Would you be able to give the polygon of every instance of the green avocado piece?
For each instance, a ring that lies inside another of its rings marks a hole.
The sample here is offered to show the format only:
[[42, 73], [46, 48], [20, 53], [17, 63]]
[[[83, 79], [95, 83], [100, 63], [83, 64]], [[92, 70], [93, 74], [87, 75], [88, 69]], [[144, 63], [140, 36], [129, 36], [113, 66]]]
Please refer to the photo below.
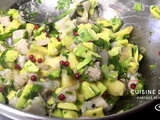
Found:
[[16, 19], [19, 15], [19, 11], [15, 9], [8, 9], [10, 10], [6, 13], [10, 15], [11, 15], [13, 19]]
[[160, 19], [160, 6], [156, 5], [152, 5], [151, 7], [150, 5], [150, 11], [152, 15], [156, 18]]
[[100, 82], [98, 81], [97, 80], [96, 84], [100, 91], [100, 95], [99, 93], [100, 97], [107, 89], [107, 87]]
[[112, 28], [113, 32], [117, 32], [122, 26], [122, 24], [123, 24], [121, 19], [115, 18], [111, 18], [110, 21], [111, 25], [112, 23]]
[[72, 110], [79, 111], [78, 105], [77, 107], [74, 103], [70, 103], [64, 102], [66, 103], [59, 103], [57, 104], [57, 108], [62, 109]]
[[39, 68], [31, 61], [29, 60], [25, 63], [24, 68], [27, 72], [34, 72], [34, 73], [39, 71]]
[[5, 61], [8, 62], [14, 62], [18, 56], [18, 51], [14, 50], [8, 50], [5, 56]]
[[80, 62], [76, 67], [77, 70], [79, 70], [88, 64], [92, 61], [92, 57], [90, 56], [88, 57], [86, 57], [84, 61]]
[[97, 50], [97, 47], [94, 43], [90, 42], [83, 42], [83, 46], [84, 46], [94, 52], [98, 51]]
[[110, 68], [106, 65], [104, 63], [101, 67], [101, 69], [106, 79], [108, 77], [109, 69]]
[[6, 101], [1, 91], [0, 93], [0, 103], [6, 103]]
[[79, 46], [75, 51], [74, 53], [76, 56], [85, 58], [89, 56], [94, 56], [98, 58], [101, 58], [101, 56], [96, 53], [91, 51], [87, 48], [83, 46]]
[[82, 116], [90, 117], [94, 118], [98, 117], [102, 117], [105, 116], [103, 112], [103, 108], [101, 107], [99, 108], [88, 110], [83, 113], [82, 112]]
[[45, 28], [46, 27], [42, 25], [42, 26], [35, 30], [34, 30], [33, 34], [35, 38], [36, 37], [40, 35], [41, 33]]
[[79, 29], [78, 32], [78, 33], [80, 37], [78, 38], [84, 42], [88, 42], [90, 40], [95, 41], [99, 39], [97, 35], [94, 30], [93, 30], [89, 28], [88, 29], [86, 28], [81, 28], [83, 29]]
[[56, 70], [52, 72], [51, 75], [55, 78], [60, 77], [61, 70]]
[[76, 111], [66, 110], [62, 110], [63, 118], [74, 119], [78, 118], [78, 113]]
[[[53, 43], [49, 43], [48, 46], [48, 56], [54, 56], [58, 54], [59, 53], [58, 49], [61, 47], [62, 43], [60, 42], [55, 42]], [[54, 50], [58, 50], [56, 51], [54, 53]]]
[[63, 118], [62, 110], [61, 109], [57, 109], [53, 111], [51, 115], [55, 117], [62, 118]]
[[84, 96], [85, 100], [86, 100], [95, 96], [100, 93], [100, 91], [98, 87], [97, 87], [95, 83], [90, 83], [85, 81], [85, 83], [84, 81], [81, 85], [81, 92]]
[[25, 96], [30, 92], [33, 86], [32, 84], [27, 84], [24, 89], [15, 107], [17, 109], [22, 109], [23, 105], [28, 101], [23, 97]]

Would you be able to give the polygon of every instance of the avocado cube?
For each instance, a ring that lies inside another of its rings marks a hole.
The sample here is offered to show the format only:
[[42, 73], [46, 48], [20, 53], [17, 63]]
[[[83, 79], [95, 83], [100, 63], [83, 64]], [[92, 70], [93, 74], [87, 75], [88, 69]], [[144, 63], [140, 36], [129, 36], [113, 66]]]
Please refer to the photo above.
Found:
[[27, 23], [26, 25], [26, 29], [29, 30], [30, 30], [31, 34], [33, 32], [35, 25], [31, 23]]
[[100, 91], [100, 95], [99, 93], [100, 97], [107, 89], [107, 87], [100, 82], [98, 81], [97, 80], [96, 84]]
[[0, 103], [6, 103], [6, 101], [1, 91], [0, 93]]
[[84, 81], [81, 85], [81, 92], [84, 96], [85, 100], [86, 100], [95, 96], [99, 94], [100, 92], [99, 88], [97, 87], [95, 83], [90, 83], [85, 81], [85, 83]]
[[123, 24], [121, 19], [115, 18], [111, 18], [110, 20], [110, 24], [111, 22], [113, 32], [115, 32], [119, 30], [122, 26], [122, 24]]
[[115, 33], [115, 37], [124, 37], [125, 35], [129, 35], [132, 31], [133, 30], [133, 26], [128, 26], [130, 27], [127, 27]]
[[5, 56], [5, 61], [8, 62], [14, 62], [18, 56], [18, 54], [19, 56], [18, 51], [14, 50], [8, 50]]
[[105, 27], [110, 27], [111, 25], [110, 21], [106, 20], [98, 20], [97, 23], [99, 24], [101, 24]]
[[150, 7], [150, 11], [152, 15], [156, 18], [160, 19], [160, 13], [159, 15], [160, 11], [160, 7], [157, 5], [153, 5], [151, 6]]
[[8, 95], [7, 94], [7, 99], [10, 100], [13, 98], [16, 92], [17, 91], [12, 91], [14, 90], [10, 91]]
[[48, 55], [50, 56], [54, 56], [58, 54], [59, 53], [58, 49], [61, 47], [62, 43], [60, 42], [56, 42], [52, 43], [49, 43], [48, 46]]
[[78, 105], [77, 107], [74, 103], [70, 103], [64, 102], [66, 103], [59, 103], [57, 104], [57, 108], [62, 109], [72, 110], [79, 111]]
[[90, 56], [88, 57], [86, 57], [84, 61], [80, 62], [76, 67], [77, 70], [79, 70], [84, 67], [92, 61], [92, 57]]
[[88, 110], [83, 113], [82, 112], [82, 116], [96, 118], [97, 117], [101, 117], [105, 116], [103, 112], [103, 108], [101, 107], [99, 108]]
[[66, 110], [62, 110], [63, 118], [74, 119], [78, 118], [78, 113], [76, 111]]
[[54, 117], [63, 118], [62, 110], [61, 109], [57, 109], [55, 110], [50, 114]]
[[108, 77], [109, 69], [110, 68], [106, 65], [104, 63], [101, 67], [101, 69], [106, 79]]
[[52, 97], [49, 99], [48, 98], [47, 104], [52, 105], [55, 103]]
[[19, 11], [15, 9], [8, 9], [10, 10], [6, 13], [12, 16], [12, 19], [14, 19], [18, 18], [19, 14]]
[[34, 72], [35, 73], [39, 71], [39, 68], [31, 61], [29, 60], [25, 63], [24, 68], [27, 72]]
[[83, 46], [84, 46], [94, 52], [97, 52], [97, 47], [94, 43], [90, 42], [83, 42]]
[[16, 106], [14, 107], [17, 109], [22, 109], [24, 104], [25, 104], [27, 100], [23, 97], [26, 96], [30, 91], [31, 93], [31, 90], [33, 86], [32, 84], [27, 84], [24, 89], [18, 101], [17, 102]]

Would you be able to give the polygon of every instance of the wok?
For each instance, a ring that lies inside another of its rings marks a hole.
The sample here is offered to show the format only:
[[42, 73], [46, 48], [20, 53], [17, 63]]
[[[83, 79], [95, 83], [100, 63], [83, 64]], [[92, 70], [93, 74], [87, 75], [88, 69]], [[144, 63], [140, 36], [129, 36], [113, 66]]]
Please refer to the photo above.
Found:
[[[131, 35], [130, 40], [131, 42], [136, 44], [140, 47], [144, 47], [146, 49], [147, 53], [140, 65], [140, 71], [145, 79], [145, 89], [148, 90], [153, 90], [157, 91], [160, 90], [160, 65], [159, 63], [160, 59], [160, 55], [158, 54], [160, 50], [160, 20], [153, 18], [149, 11], [150, 4], [151, 5], [160, 5], [160, 1], [158, 0], [110, 0], [118, 6], [124, 8], [124, 10], [120, 15], [120, 16], [123, 21], [124, 25], [123, 27], [130, 26], [128, 25], [134, 26], [134, 30]], [[104, 119], [113, 119], [122, 118], [127, 115], [134, 113], [140, 110], [145, 110], [145, 107], [151, 104], [156, 100], [155, 96], [158, 96], [158, 93], [155, 94], [147, 94], [139, 95], [143, 97], [143, 99], [138, 99], [138, 97], [122, 97], [118, 102], [115, 108], [111, 111], [111, 115], [107, 115], [106, 117], [101, 118], [97, 118], [97, 120]], [[3, 104], [0, 104], [0, 114], [1, 114], [8, 117], [12, 119], [27, 120], [40, 120], [38, 119], [45, 120], [54, 120], [52, 119], [60, 120], [60, 118], [52, 118], [41, 116], [39, 116], [28, 113], [23, 112], [15, 109]], [[17, 0], [0, 0], [0, 10], [6, 10], [10, 8], [11, 7], [18, 8], [18, 5], [20, 5], [29, 0], [20, 0], [20, 1], [16, 3]], [[138, 3], [137, 2], [142, 4], [143, 6], [143, 11], [141, 12], [136, 12], [133, 8], [134, 3]], [[124, 108], [124, 106], [128, 104], [133, 104], [133, 108], [129, 110], [122, 113], [114, 114]], [[105, 11], [106, 9], [105, 5], [107, 0], [100, 0], [102, 3], [102, 8], [101, 10]], [[154, 64], [155, 65], [157, 65], [155, 69], [151, 70], [149, 66]], [[100, 14], [104, 17], [108, 15], [104, 13]]]

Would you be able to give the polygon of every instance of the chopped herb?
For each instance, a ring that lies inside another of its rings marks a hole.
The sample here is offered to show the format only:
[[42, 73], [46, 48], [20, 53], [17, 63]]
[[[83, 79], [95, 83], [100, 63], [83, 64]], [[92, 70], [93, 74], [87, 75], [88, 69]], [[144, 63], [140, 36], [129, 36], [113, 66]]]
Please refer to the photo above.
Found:
[[23, 97], [27, 100], [32, 99], [38, 95], [38, 91], [42, 88], [42, 86], [37, 84], [33, 86], [30, 92], [26, 95]]
[[67, 67], [66, 70], [67, 71], [67, 75], [73, 76], [74, 75], [72, 69], [69, 67]]
[[140, 3], [134, 3], [134, 5], [133, 9], [137, 11], [138, 12], [142, 11], [142, 4]]
[[41, 0], [37, 0], [37, 3], [42, 4], [42, 1]]
[[72, 0], [59, 0], [58, 3], [58, 4], [56, 8], [58, 10], [62, 10], [66, 8], [69, 8], [71, 3], [72, 3]]
[[124, 108], [123, 110], [125, 111], [131, 109], [133, 106], [133, 104], [127, 104]]
[[123, 38], [125, 39], [129, 38], [130, 35], [129, 34], [125, 34]]
[[28, 15], [32, 17], [33, 16], [39, 15], [38, 14], [38, 12], [33, 12], [35, 13], [29, 13]]
[[2, 65], [2, 67], [7, 68], [8, 68], [8, 66], [5, 60], [5, 56], [8, 50], [5, 50], [0, 57], [0, 65]]
[[110, 47], [110, 43], [102, 39], [97, 40], [99, 41], [93, 41], [94, 44], [98, 46], [102, 49], [108, 49]]
[[153, 34], [153, 32], [149, 32], [149, 35], [152, 36]]
[[84, 73], [81, 74], [81, 79], [86, 81], [90, 81], [89, 80], [88, 76]]
[[82, 102], [80, 100], [76, 100], [75, 104], [78, 106], [82, 105]]
[[66, 11], [61, 14], [57, 17], [53, 17], [52, 19], [54, 20], [58, 20], [63, 18], [69, 14], [73, 13], [75, 10], [76, 9], [70, 9]]
[[94, 113], [93, 112], [93, 116], [96, 116], [98, 114]]
[[54, 76], [51, 74], [49, 74], [48, 77], [51, 81], [52, 80], [54, 79]]
[[56, 93], [52, 93], [52, 97], [57, 98], [58, 98], [58, 95]]
[[74, 94], [70, 91], [66, 91], [68, 92], [65, 92], [65, 94], [73, 95]]
[[151, 65], [149, 66], [152, 71], [156, 66], [157, 65], [155, 65]]
[[78, 27], [77, 27], [73, 29], [73, 32], [77, 32], [78, 31]]

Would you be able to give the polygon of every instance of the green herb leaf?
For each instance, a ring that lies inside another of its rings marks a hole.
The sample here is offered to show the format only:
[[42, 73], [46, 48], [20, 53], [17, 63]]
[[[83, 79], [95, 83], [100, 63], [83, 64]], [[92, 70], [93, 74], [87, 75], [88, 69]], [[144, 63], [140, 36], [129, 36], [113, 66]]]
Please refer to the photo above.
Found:
[[5, 61], [5, 56], [8, 51], [9, 50], [5, 50], [0, 57], [0, 65], [2, 65], [2, 67], [7, 68], [8, 68], [8, 66], [6, 62]]
[[71, 3], [72, 3], [72, 0], [59, 0], [58, 3], [58, 4], [56, 8], [58, 10], [62, 10], [66, 8], [69, 8]]
[[58, 95], [56, 93], [52, 93], [52, 97], [57, 98], [58, 98]]
[[137, 11], [138, 12], [142, 11], [142, 4], [138, 3], [134, 3], [133, 9]]
[[42, 4], [42, 1], [41, 0], [37, 0], [37, 3]]
[[151, 65], [149, 66], [152, 71], [156, 66], [157, 65], [155, 65]]

